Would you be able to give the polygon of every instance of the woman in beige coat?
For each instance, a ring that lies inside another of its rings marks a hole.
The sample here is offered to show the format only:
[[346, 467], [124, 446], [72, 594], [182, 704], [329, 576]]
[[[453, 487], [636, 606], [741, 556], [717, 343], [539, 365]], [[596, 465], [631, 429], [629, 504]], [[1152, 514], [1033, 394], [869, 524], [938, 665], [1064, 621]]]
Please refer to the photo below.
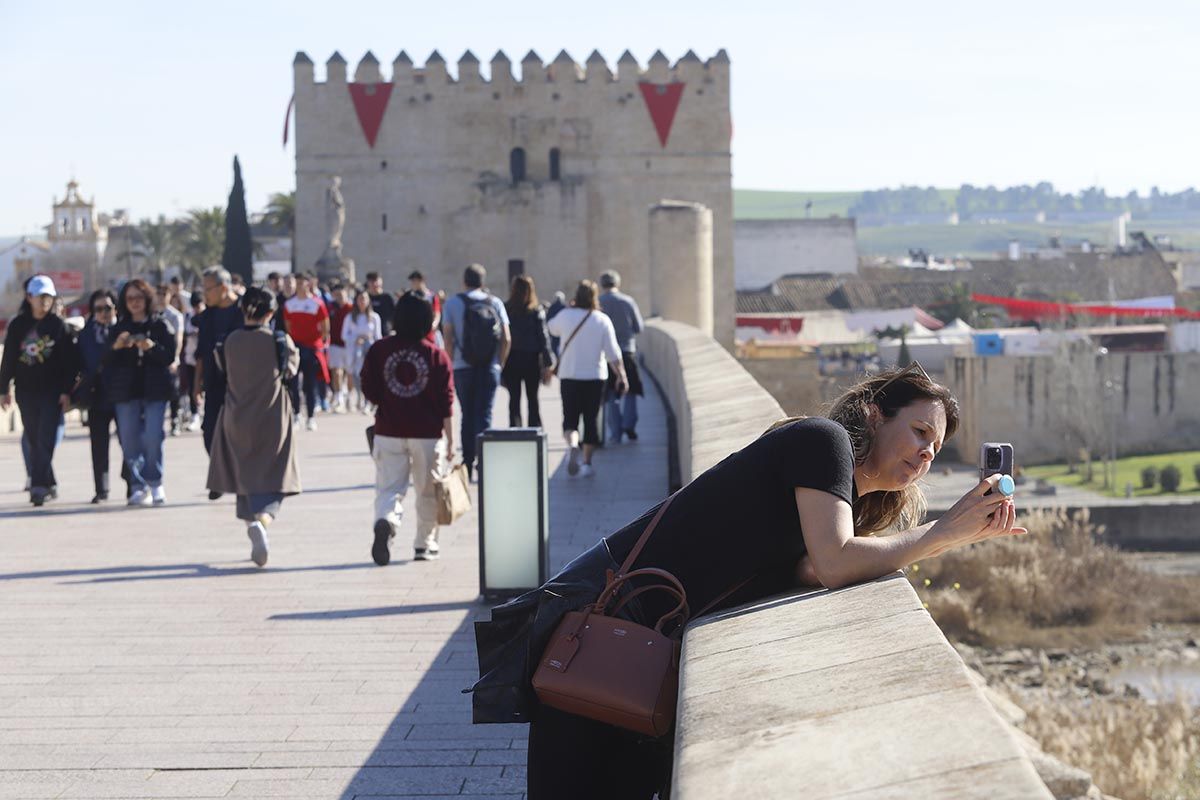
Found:
[[275, 332], [269, 324], [277, 306], [272, 293], [253, 286], [240, 299], [246, 326], [229, 334], [217, 356], [218, 366], [224, 371], [227, 384], [225, 399], [218, 418], [211, 456], [207, 487], [214, 492], [237, 494], [237, 517], [248, 522], [247, 533], [252, 543], [251, 559], [260, 567], [267, 562], [269, 547], [266, 530], [277, 515], [284, 497], [301, 492], [292, 425], [293, 413], [285, 381], [298, 371], [299, 357], [297, 348], [285, 332]]

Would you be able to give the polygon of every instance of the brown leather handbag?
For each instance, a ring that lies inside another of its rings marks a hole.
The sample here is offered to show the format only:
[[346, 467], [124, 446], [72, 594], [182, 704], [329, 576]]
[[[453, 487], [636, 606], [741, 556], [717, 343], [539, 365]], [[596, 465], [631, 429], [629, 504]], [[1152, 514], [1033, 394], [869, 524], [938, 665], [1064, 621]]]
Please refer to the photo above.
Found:
[[[565, 615], [553, 634], [531, 680], [539, 701], [547, 706], [646, 735], [662, 736], [671, 730], [675, 716], [681, 636], [690, 616], [685, 589], [670, 572], [656, 568], [630, 569], [673, 498], [666, 499], [617, 573], [608, 572], [605, 588], [595, 603]], [[675, 598], [676, 606], [657, 620], [653, 629], [615, 616], [638, 595], [656, 591], [665, 592]], [[637, 587], [613, 604], [615, 595], [628, 580], [639, 577], [658, 577], [665, 583]], [[699, 613], [704, 613], [749, 581], [744, 581], [718, 597]], [[663, 627], [673, 619], [679, 620], [671, 635], [663, 634]]]

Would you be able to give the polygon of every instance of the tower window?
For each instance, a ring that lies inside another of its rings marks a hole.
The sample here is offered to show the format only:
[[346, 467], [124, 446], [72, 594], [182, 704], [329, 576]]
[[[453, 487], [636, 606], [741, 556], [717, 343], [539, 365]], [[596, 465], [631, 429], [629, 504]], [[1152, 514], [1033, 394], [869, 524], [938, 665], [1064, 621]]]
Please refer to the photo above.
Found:
[[510, 286], [513, 279], [519, 275], [525, 274], [525, 263], [523, 259], [510, 259], [507, 263], [508, 277]]
[[550, 149], [549, 154], [549, 176], [551, 181], [557, 181], [561, 179], [561, 158], [559, 148], [555, 147]]
[[388, 218], [386, 213], [383, 213], [381, 220], [382, 230], [385, 231], [387, 230], [388, 222]]
[[523, 148], [517, 147], [512, 150], [510, 154], [510, 168], [512, 180], [514, 185], [526, 179], [526, 154]]

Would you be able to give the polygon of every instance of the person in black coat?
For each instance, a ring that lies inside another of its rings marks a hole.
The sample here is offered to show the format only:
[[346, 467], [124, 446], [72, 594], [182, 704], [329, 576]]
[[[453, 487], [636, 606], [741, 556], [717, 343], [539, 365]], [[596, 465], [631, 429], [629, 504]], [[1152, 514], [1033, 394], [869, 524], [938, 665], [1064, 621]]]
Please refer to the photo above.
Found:
[[45, 275], [34, 275], [26, 284], [26, 297], [18, 314], [8, 325], [0, 368], [0, 407], [8, 409], [14, 401], [11, 387], [15, 383], [15, 400], [24, 426], [23, 445], [27, 447], [31, 503], [40, 506], [55, 495], [57, 483], [52, 467], [52, 460], [64, 414], [70, 403], [69, 394], [78, 373], [78, 358], [74, 338], [63, 320], [53, 312], [57, 294], [52, 280]]
[[538, 397], [539, 381], [549, 382], [553, 360], [550, 350], [545, 311], [539, 303], [533, 279], [526, 275], [517, 275], [512, 280], [510, 296], [505, 305], [509, 315], [512, 340], [512, 348], [503, 368], [501, 380], [509, 394], [509, 427], [521, 427], [521, 392], [524, 385], [529, 408], [528, 423], [529, 427], [541, 427]]
[[176, 343], [175, 336], [159, 315], [154, 312], [154, 291], [142, 279], [132, 279], [122, 288], [117, 306], [118, 320], [109, 333], [110, 350], [104, 357], [104, 369], [108, 376], [106, 387], [115, 406], [118, 434], [132, 490], [128, 505], [160, 505], [166, 502], [163, 484], [163, 422], [172, 391], [172, 376], [169, 369], [174, 360]]
[[[97, 504], [107, 500], [109, 491], [109, 449], [112, 425], [115, 420], [115, 408], [106, 385], [109, 376], [103, 369], [104, 358], [110, 348], [109, 333], [115, 321], [116, 297], [110, 289], [100, 289], [92, 293], [89, 300], [89, 315], [79, 336], [78, 343], [81, 370], [79, 383], [74, 393], [79, 403], [86, 406], [95, 489], [92, 503]], [[122, 475], [127, 476], [126, 470], [122, 469]]]

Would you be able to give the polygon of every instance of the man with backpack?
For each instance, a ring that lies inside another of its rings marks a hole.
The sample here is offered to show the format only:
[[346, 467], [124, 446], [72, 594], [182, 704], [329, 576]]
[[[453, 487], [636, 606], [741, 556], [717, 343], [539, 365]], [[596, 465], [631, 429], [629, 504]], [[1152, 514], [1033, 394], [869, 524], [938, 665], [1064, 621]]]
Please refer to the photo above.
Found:
[[462, 414], [460, 437], [463, 461], [470, 475], [475, 476], [476, 435], [491, 427], [492, 408], [502, 369], [511, 348], [511, 337], [507, 312], [503, 303], [484, 288], [486, 270], [480, 264], [470, 264], [463, 273], [463, 292], [447, 299], [443, 312], [443, 331], [446, 349], [453, 359], [454, 382]]

